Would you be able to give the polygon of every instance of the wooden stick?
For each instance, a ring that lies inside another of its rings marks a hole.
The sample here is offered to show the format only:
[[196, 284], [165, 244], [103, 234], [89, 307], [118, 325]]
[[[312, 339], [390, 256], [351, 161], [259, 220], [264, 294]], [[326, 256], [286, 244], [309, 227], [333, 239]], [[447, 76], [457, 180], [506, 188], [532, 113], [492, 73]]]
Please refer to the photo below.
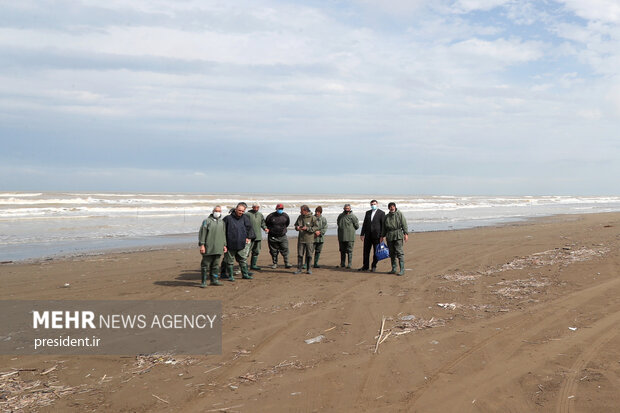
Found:
[[380, 344], [381, 344], [391, 335], [391, 331], [387, 333], [379, 343]]
[[377, 340], [374, 352], [375, 354], [377, 353], [380, 342], [380, 340], [383, 334], [384, 329], [384, 325], [386, 320], [385, 316], [382, 317], [382, 322], [380, 332], [380, 334]]
[[41, 373], [39, 374], [44, 375], [45, 375], [56, 369], [59, 366], [57, 365], [54, 366], [48, 369]]
[[167, 404], [169, 404], [169, 402], [161, 398], [154, 394], [152, 394], [152, 396], [161, 401]]
[[220, 368], [223, 366], [218, 366], [216, 367], [211, 369], [204, 372], [203, 374], [205, 374]]
[[208, 410], [205, 412], [217, 412], [228, 411], [235, 408], [241, 407], [244, 405], [242, 404], [240, 405], [232, 406], [223, 408]]

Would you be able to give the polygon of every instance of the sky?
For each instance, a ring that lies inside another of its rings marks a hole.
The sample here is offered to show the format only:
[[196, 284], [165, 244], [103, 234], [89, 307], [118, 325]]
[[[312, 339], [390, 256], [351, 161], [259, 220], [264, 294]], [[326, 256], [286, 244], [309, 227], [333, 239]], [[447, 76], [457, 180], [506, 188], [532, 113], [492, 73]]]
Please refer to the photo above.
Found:
[[40, 0], [0, 1], [0, 191], [93, 191], [322, 193], [476, 195], [620, 195], [620, 0], [336, 0], [314, 1], [258, 0], [215, 1], [201, 0]]

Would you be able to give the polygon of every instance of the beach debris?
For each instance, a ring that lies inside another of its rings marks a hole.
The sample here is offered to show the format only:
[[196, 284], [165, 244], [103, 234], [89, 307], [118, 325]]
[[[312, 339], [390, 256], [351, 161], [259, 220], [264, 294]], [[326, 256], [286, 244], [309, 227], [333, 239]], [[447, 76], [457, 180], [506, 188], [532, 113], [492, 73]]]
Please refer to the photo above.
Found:
[[375, 355], [377, 353], [379, 345], [381, 344], [381, 339], [383, 334], [386, 318], [385, 316], [382, 316], [382, 321], [380, 329], [380, 333], [377, 339], [374, 351]]
[[313, 367], [315, 363], [303, 364], [300, 360], [291, 361], [285, 360], [274, 366], [268, 368], [264, 368], [260, 370], [253, 372], [249, 372], [238, 377], [244, 382], [249, 384], [249, 382], [253, 383], [257, 382], [261, 378], [272, 376], [283, 372], [290, 369], [302, 370]]
[[54, 366], [46, 370], [39, 375], [46, 375], [55, 370], [58, 366], [59, 365], [54, 365]]
[[[0, 372], [0, 411], [5, 411], [9, 412], [18, 411], [37, 411], [40, 407], [50, 406], [59, 398], [72, 394], [79, 394], [88, 392], [92, 390], [85, 384], [73, 387], [61, 385], [45, 376], [48, 381], [43, 381], [43, 379], [29, 380], [21, 374], [24, 373], [31, 377], [37, 369], [12, 369], [11, 371], [5, 372]], [[52, 369], [48, 369], [48, 373], [52, 371]]]
[[239, 350], [235, 351], [235, 353], [233, 357], [233, 360], [235, 360], [240, 357], [244, 357], [248, 356], [251, 352], [244, 349]]
[[207, 412], [229, 412], [233, 409], [239, 408], [244, 406], [242, 403], [241, 405], [237, 405], [228, 407], [213, 409], [205, 411]]
[[493, 285], [503, 287], [493, 292], [495, 293], [509, 299], [521, 299], [540, 292], [539, 290], [552, 284], [545, 278], [538, 280], [533, 276], [528, 279], [506, 280]]
[[474, 281], [482, 276], [492, 275], [498, 273], [511, 270], [520, 270], [530, 268], [540, 268], [545, 266], [554, 265], [568, 266], [573, 263], [586, 261], [603, 256], [611, 250], [605, 247], [594, 249], [583, 247], [576, 249], [563, 247], [544, 251], [526, 256], [518, 257], [507, 263], [502, 265], [488, 267], [486, 270], [478, 271], [456, 271], [452, 273], [444, 274], [440, 275], [439, 277], [448, 281], [452, 281], [464, 283]]
[[310, 339], [304, 340], [306, 344], [310, 344], [317, 343], [321, 342], [325, 337], [324, 335], [321, 335], [314, 337]]
[[64, 283], [63, 288], [69, 288], [70, 287], [70, 283]]
[[256, 376], [253, 374], [247, 373], [238, 377], [243, 380], [255, 382], [256, 380]]
[[215, 367], [204, 372], [203, 374], [205, 374], [218, 369], [222, 367], [222, 365]]
[[401, 322], [393, 327], [403, 330], [402, 331], [393, 333], [396, 335], [400, 335], [409, 333], [418, 330], [443, 326], [445, 325], [445, 320], [433, 318], [427, 320], [420, 318], [410, 321]]
[[190, 365], [197, 361], [189, 357], [185, 357], [177, 360], [174, 355], [170, 353], [153, 353], [146, 355], [138, 355], [134, 364], [134, 368], [129, 373], [136, 374], [142, 374], [151, 370], [155, 365]]
[[325, 330], [323, 331], [326, 332], [336, 329], [335, 328], [337, 327], [335, 326], [332, 327]]
[[296, 396], [302, 394], [301, 392], [293, 392], [292, 391], [291, 396]]
[[[397, 336], [410, 333], [414, 331], [429, 328], [440, 327], [445, 325], [445, 320], [433, 318], [427, 320], [422, 318], [419, 318], [413, 315], [407, 315], [399, 318], [391, 328], [385, 328], [385, 322], [389, 320], [394, 320], [394, 318], [383, 316], [379, 335], [375, 337], [378, 339], [375, 344], [374, 353], [378, 353], [379, 345], [386, 341], [389, 336]], [[434, 341], [433, 344], [439, 344], [439, 342]]]
[[167, 404], [169, 404], [169, 401], [163, 399], [154, 394], [151, 395], [156, 398], [158, 400]]
[[455, 303], [437, 303], [438, 306], [445, 309], [449, 309], [453, 310], [457, 308], [457, 304]]
[[568, 329], [572, 331], [575, 331], [579, 328], [575, 327], [568, 327]]

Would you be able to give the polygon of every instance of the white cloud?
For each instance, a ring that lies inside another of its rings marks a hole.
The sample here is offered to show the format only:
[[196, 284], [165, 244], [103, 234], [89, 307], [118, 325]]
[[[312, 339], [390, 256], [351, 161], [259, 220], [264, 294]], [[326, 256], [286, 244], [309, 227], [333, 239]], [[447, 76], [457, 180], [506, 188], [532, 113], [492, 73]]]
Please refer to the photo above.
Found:
[[[278, 158], [286, 169], [299, 143], [310, 140], [326, 150], [325, 173], [337, 175], [351, 168], [353, 161], [342, 160], [344, 152], [357, 164], [374, 157], [377, 140], [404, 162], [391, 162], [408, 183], [408, 173], [431, 174], [443, 169], [471, 168], [473, 176], [491, 160], [509, 163], [518, 155], [524, 159], [535, 152], [537, 161], [558, 160], [557, 146], [566, 140], [604, 142], [614, 135], [620, 108], [618, 27], [598, 19], [583, 24], [547, 10], [543, 14], [536, 2], [492, 1], [375, 1], [333, 2], [312, 6], [263, 1], [242, 3], [190, 1], [97, 1], [73, 4], [72, 13], [91, 15], [81, 30], [64, 30], [65, 21], [43, 28], [32, 25], [0, 27], [0, 49], [12, 52], [0, 61], [0, 102], [4, 119], [19, 130], [19, 121], [36, 118], [43, 129], [89, 138], [91, 122], [116, 130], [127, 141], [145, 139], [178, 141], [175, 156], [195, 157], [192, 148], [214, 141], [239, 140], [258, 143], [253, 149], [261, 159]], [[584, 148], [573, 144], [560, 156], [578, 158]], [[264, 147], [276, 141], [280, 151], [275, 156]], [[193, 165], [186, 172], [191, 183], [198, 179]], [[81, 4], [98, 9], [94, 18]], [[170, 153], [148, 153], [165, 160]], [[525, 28], [503, 23], [533, 24]], [[123, 23], [124, 12], [133, 16]]]
[[564, 3], [567, 8], [572, 11], [578, 16], [587, 20], [598, 20], [606, 22], [616, 23], [620, 21], [620, 3], [616, 0], [590, 0], [586, 1], [580, 0], [558, 0], [563, 3]]
[[537, 41], [530, 41], [526, 42], [516, 39], [499, 39], [491, 41], [474, 38], [456, 43], [450, 48], [459, 55], [476, 58], [484, 59], [481, 63], [488, 61], [493, 61], [507, 65], [537, 60], [543, 56], [544, 48], [544, 44]]
[[453, 6], [458, 12], [467, 13], [473, 11], [482, 10], [487, 11], [492, 9], [506, 4], [511, 2], [511, 0], [457, 0]]

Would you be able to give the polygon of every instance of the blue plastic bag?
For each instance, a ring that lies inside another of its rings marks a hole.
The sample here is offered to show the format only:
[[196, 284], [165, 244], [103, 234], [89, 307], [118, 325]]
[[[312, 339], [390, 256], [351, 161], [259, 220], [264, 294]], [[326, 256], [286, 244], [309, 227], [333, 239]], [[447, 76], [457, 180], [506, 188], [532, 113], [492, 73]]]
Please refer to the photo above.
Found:
[[375, 255], [378, 261], [385, 259], [390, 257], [389, 250], [387, 246], [384, 242], [381, 242], [377, 247], [375, 253]]

